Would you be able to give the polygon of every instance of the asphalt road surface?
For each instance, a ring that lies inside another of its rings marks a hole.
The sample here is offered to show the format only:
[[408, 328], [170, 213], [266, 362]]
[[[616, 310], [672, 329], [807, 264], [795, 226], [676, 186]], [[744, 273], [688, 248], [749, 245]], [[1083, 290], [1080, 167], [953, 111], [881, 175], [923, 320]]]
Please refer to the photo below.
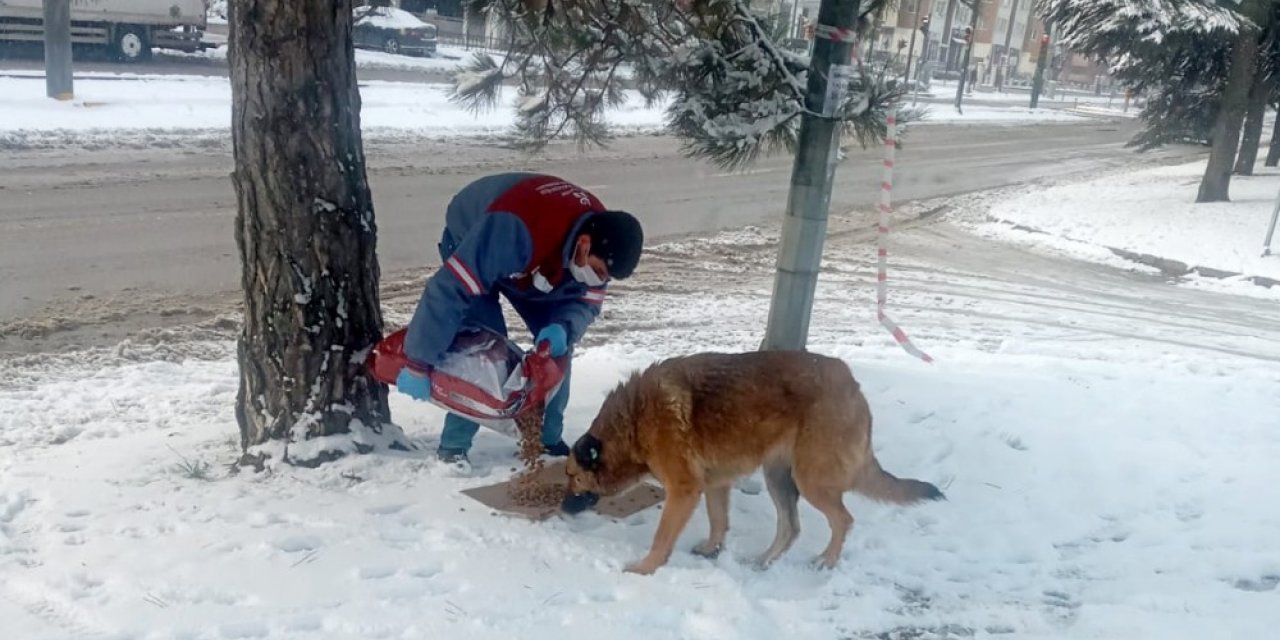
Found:
[[[196, 297], [238, 288], [238, 262], [233, 237], [234, 198], [229, 150], [222, 147], [201, 149], [75, 150], [14, 151], [0, 156], [0, 323], [35, 315], [47, 307], [69, 301], [149, 294]], [[766, 158], [747, 171], [730, 173], [680, 155], [678, 141], [663, 137], [622, 138], [610, 149], [581, 152], [573, 145], [558, 146], [534, 158], [500, 146], [461, 142], [371, 143], [366, 147], [379, 231], [379, 255], [385, 274], [419, 269], [438, 262], [434, 247], [443, 224], [444, 208], [454, 192], [476, 176], [512, 168], [556, 173], [592, 189], [610, 206], [625, 208], [642, 216], [650, 240], [776, 220], [782, 213], [788, 189], [790, 157]], [[932, 125], [913, 128], [899, 154], [895, 198], [900, 201], [962, 193], [1133, 161], [1134, 152], [1123, 147], [1133, 124], [1097, 120], [1084, 124], [1004, 127]], [[877, 199], [879, 149], [853, 149], [838, 171], [833, 211], [870, 208]]]

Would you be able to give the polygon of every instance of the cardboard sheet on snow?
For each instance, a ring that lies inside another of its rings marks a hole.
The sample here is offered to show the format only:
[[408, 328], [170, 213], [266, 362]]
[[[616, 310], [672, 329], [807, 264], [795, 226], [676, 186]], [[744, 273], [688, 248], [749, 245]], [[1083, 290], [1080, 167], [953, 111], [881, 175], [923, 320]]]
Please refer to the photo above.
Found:
[[[548, 518], [560, 512], [559, 503], [547, 506], [522, 506], [513, 503], [508, 494], [509, 481], [465, 490], [462, 493], [506, 515], [518, 516], [540, 521]], [[625, 518], [662, 502], [666, 496], [661, 488], [647, 482], [642, 483], [619, 495], [602, 498], [593, 509], [597, 514], [612, 518]], [[558, 486], [562, 495], [567, 482], [564, 460], [545, 465], [537, 477], [538, 482]]]

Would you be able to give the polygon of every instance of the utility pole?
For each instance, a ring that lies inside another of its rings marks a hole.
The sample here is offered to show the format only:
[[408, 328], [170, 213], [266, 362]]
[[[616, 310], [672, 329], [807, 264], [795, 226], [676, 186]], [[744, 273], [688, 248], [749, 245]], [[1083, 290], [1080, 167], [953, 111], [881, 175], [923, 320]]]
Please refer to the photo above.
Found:
[[[917, 30], [913, 28], [910, 43], [908, 47], [908, 56], [906, 64], [906, 69], [904, 75], [904, 82], [911, 82], [911, 75], [912, 57], [914, 52]], [[916, 10], [913, 16], [916, 22], [920, 24], [920, 28], [927, 30], [927, 15], [923, 20], [919, 17], [920, 9], [923, 0], [920, 0], [916, 6]]]
[[1278, 194], [1263, 245], [1262, 257], [1267, 257], [1272, 255], [1271, 246], [1273, 238], [1277, 225], [1277, 220], [1280, 219], [1280, 196]]
[[870, 35], [865, 59], [869, 62], [873, 62], [874, 60], [875, 46], [878, 39], [881, 22], [879, 18], [876, 18], [873, 23], [870, 30]]
[[1034, 109], [1038, 108], [1039, 98], [1044, 86], [1044, 77], [1049, 55], [1049, 48], [1051, 37], [1051, 24], [1047, 19], [1044, 23], [1044, 32], [1041, 37], [1040, 42], [1040, 47], [1035, 74], [1033, 79], [1030, 102], [1030, 108]]
[[980, 5], [982, 0], [973, 0], [970, 25], [966, 29], [965, 37], [966, 45], [962, 64], [960, 68], [960, 78], [958, 83], [955, 104], [957, 111], [962, 113], [962, 100], [969, 73], [969, 68], [978, 18]]
[[927, 14], [920, 21], [920, 33], [924, 33], [924, 44], [920, 49], [920, 68], [915, 71], [915, 86], [911, 92], [911, 106], [915, 106], [915, 101], [919, 99], [920, 95], [920, 77], [929, 77], [933, 72], [933, 64], [929, 59], [929, 18]]
[[943, 30], [940, 36], [940, 58], [943, 64], [944, 71], [950, 71], [952, 67], [951, 61], [952, 41], [952, 35], [953, 22], [956, 9], [957, 0], [948, 0], [944, 21]]
[[71, 100], [74, 96], [73, 89], [70, 6], [71, 0], [43, 0], [44, 53], [46, 72], [46, 88], [48, 97], [63, 101]]
[[915, 53], [915, 29], [911, 29], [911, 44], [906, 46], [906, 68], [905, 72], [902, 72], [902, 82], [911, 82], [911, 58]]
[[826, 230], [838, 143], [839, 120], [835, 117], [847, 95], [848, 85], [853, 69], [850, 63], [856, 40], [855, 27], [860, 0], [822, 0], [818, 11], [813, 52], [807, 77], [805, 112], [802, 116], [779, 252], [776, 277], [763, 349], [801, 350], [805, 347]]
[[1005, 77], [1008, 72], [1008, 61], [1010, 53], [1011, 41], [1014, 30], [1019, 4], [1019, 0], [1012, 0], [1011, 9], [1004, 44], [1003, 57], [1001, 68], [996, 71], [996, 90], [1003, 93], [1003, 85]]

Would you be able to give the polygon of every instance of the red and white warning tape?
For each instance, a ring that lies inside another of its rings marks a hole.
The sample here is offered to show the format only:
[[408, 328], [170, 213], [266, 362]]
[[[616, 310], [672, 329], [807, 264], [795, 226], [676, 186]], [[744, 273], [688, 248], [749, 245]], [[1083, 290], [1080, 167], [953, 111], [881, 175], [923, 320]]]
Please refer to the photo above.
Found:
[[857, 34], [855, 30], [842, 28], [823, 24], [816, 24], [814, 30], [815, 37], [840, 42], [853, 43], [857, 41]]
[[884, 168], [879, 209], [877, 276], [877, 319], [893, 336], [899, 345], [912, 355], [928, 363], [933, 363], [933, 358], [916, 347], [902, 329], [886, 315], [887, 295], [887, 236], [889, 232], [889, 215], [892, 210], [892, 189], [894, 168], [896, 153], [896, 112], [890, 108], [887, 118], [887, 132], [885, 140], [885, 157], [883, 163]]

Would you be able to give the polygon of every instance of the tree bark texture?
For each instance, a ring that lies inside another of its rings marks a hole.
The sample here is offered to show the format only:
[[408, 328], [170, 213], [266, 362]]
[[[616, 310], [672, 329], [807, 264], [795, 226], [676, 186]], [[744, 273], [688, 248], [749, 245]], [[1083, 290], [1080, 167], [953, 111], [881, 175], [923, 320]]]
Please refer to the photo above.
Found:
[[1247, 112], [1243, 128], [1243, 134], [1234, 171], [1236, 175], [1252, 176], [1257, 159], [1263, 131], [1265, 114], [1270, 91], [1270, 86], [1266, 64], [1256, 64], [1253, 84], [1249, 92]]
[[[293, 443], [365, 428], [379, 434], [390, 422], [386, 386], [369, 377], [363, 357], [382, 335], [375, 219], [363, 155], [351, 28], [351, 0], [234, 0], [230, 18], [229, 58], [232, 87], [233, 180], [239, 205], [234, 229], [241, 260], [245, 318], [238, 348], [240, 384], [236, 413], [244, 450], [273, 440]], [[285, 457], [296, 463], [315, 462], [289, 456], [287, 443]]]
[[[1241, 129], [1248, 104], [1249, 88], [1253, 84], [1254, 70], [1259, 48], [1257, 28], [1244, 28], [1233, 43], [1228, 80], [1213, 127], [1210, 157], [1199, 190], [1196, 202], [1229, 202], [1229, 187], [1240, 139]], [[1257, 9], [1262, 0], [1246, 0], [1245, 14], [1257, 16]]]

